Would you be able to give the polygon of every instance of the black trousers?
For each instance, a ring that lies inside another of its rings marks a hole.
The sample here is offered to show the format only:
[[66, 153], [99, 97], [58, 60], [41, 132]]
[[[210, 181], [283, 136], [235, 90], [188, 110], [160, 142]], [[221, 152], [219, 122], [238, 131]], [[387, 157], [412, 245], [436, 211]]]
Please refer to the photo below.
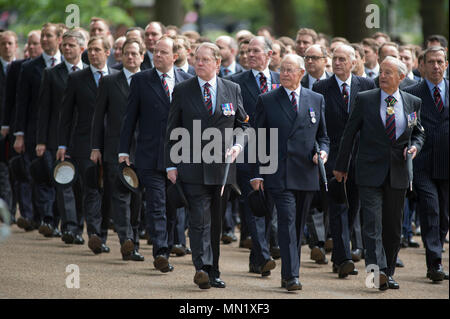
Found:
[[414, 179], [414, 186], [418, 195], [418, 201], [417, 210], [420, 216], [421, 234], [426, 250], [426, 260], [427, 268], [442, 263], [442, 249], [444, 241], [449, 229], [449, 180], [442, 180], [432, 179], [428, 172], [415, 172]]
[[359, 186], [359, 192], [361, 204], [361, 210], [363, 217], [363, 232], [365, 248], [366, 248], [365, 261], [366, 266], [373, 264], [378, 265], [379, 269], [383, 271], [388, 275], [393, 276], [395, 272], [396, 261], [400, 245], [403, 216], [404, 202], [406, 193], [406, 189], [395, 189], [391, 187], [388, 174], [386, 179], [382, 185], [378, 187]]
[[183, 183], [183, 188], [189, 204], [189, 232], [190, 244], [192, 252], [192, 259], [196, 270], [204, 270], [208, 272], [211, 277], [220, 277], [219, 265], [220, 249], [220, 242], [222, 226], [222, 219], [225, 212], [227, 200], [230, 191], [227, 186], [222, 197], [220, 195], [221, 185], [208, 185]]

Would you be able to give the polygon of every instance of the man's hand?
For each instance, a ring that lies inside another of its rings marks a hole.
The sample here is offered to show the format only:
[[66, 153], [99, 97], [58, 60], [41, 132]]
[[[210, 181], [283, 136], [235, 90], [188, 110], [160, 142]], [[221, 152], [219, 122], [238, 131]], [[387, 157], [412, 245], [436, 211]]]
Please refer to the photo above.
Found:
[[264, 190], [264, 181], [259, 179], [255, 179], [255, 180], [250, 181], [250, 183], [253, 189], [256, 190], [260, 189], [261, 187], [261, 190]]
[[119, 163], [121, 163], [125, 161], [128, 167], [129, 166], [130, 166], [129, 156], [119, 156]]
[[343, 179], [345, 183], [346, 182], [348, 174], [349, 173], [345, 172], [333, 170], [333, 174], [338, 182], [342, 182]]
[[14, 148], [15, 151], [20, 154], [25, 152], [24, 136], [22, 135], [17, 135], [15, 139]]
[[38, 157], [44, 156], [42, 155], [45, 153], [46, 149], [46, 145], [44, 144], [37, 144], [36, 147], [36, 153]]
[[0, 133], [4, 138], [9, 132], [9, 127], [7, 128], [1, 128]]
[[66, 149], [61, 148], [57, 150], [56, 158], [57, 160], [64, 161], [65, 159], [66, 153]]
[[229, 158], [227, 157], [231, 156], [231, 163], [233, 163], [238, 156], [241, 151], [241, 148], [238, 146], [236, 145], [231, 148], [232, 149], [227, 149], [226, 155], [225, 158]]
[[403, 155], [404, 155], [405, 161], [406, 159], [407, 151], [410, 154], [412, 154], [412, 159], [414, 159], [416, 157], [417, 153], [417, 148], [415, 146], [411, 146], [408, 151], [408, 147], [405, 147]]
[[[325, 151], [321, 150], [320, 153], [321, 159], [322, 159], [324, 164], [326, 163], [328, 158], [328, 154]], [[314, 164], [318, 165], [318, 157], [317, 153], [316, 153], [313, 158], [313, 160]]]
[[172, 169], [167, 172], [167, 178], [174, 184], [176, 183], [177, 177], [178, 174], [177, 169]]
[[98, 150], [92, 150], [91, 153], [90, 157], [91, 161], [92, 161], [96, 164], [100, 162], [101, 163], [102, 156], [100, 151]]

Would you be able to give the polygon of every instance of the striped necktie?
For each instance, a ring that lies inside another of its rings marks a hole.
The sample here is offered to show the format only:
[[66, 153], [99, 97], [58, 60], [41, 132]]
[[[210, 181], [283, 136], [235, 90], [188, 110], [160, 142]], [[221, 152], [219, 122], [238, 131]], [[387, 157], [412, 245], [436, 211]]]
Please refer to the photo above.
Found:
[[296, 114], [298, 111], [298, 106], [296, 98], [296, 94], [293, 90], [291, 93], [291, 101], [292, 109]]
[[170, 99], [170, 93], [169, 88], [167, 82], [165, 78], [168, 77], [168, 74], [164, 73], [163, 75], [162, 73], [161, 79], [162, 85], [166, 94], [169, 99]]
[[387, 135], [392, 142], [395, 142], [396, 138], [396, 130], [395, 117], [394, 106], [397, 101], [393, 96], [388, 96], [385, 100], [387, 104], [386, 115], [386, 121], [385, 130]]
[[209, 114], [210, 115], [212, 115], [212, 99], [210, 91], [210, 89], [208, 89], [212, 86], [208, 83], [206, 83], [203, 85], [204, 91], [204, 101]]
[[261, 93], [266, 93], [268, 90], [267, 84], [267, 80], [265, 76], [262, 72], [259, 72], [260, 80], [259, 79], [260, 83], [260, 89]]
[[436, 85], [434, 88], [434, 101], [439, 113], [441, 113], [442, 112], [444, 107], [440, 92], [438, 87]]
[[348, 84], [344, 83], [342, 85], [342, 95], [345, 106], [346, 111], [348, 112], [348, 108], [349, 94], [347, 89], [347, 85]]

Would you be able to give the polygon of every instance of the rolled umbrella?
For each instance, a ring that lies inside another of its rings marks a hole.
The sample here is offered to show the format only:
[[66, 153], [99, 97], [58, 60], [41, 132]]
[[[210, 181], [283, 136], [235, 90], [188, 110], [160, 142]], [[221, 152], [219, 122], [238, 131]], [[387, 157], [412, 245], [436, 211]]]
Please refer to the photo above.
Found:
[[[409, 185], [410, 191], [412, 191], [413, 179], [413, 163], [412, 154], [407, 152], [406, 155], [406, 165], [408, 173]], [[409, 151], [409, 146], [408, 149]]]
[[318, 156], [318, 160], [319, 170], [321, 177], [325, 186], [325, 191], [328, 192], [328, 186], [326, 174], [325, 165], [320, 155], [320, 148], [318, 143], [316, 142], [315, 141], [315, 146], [316, 152]]

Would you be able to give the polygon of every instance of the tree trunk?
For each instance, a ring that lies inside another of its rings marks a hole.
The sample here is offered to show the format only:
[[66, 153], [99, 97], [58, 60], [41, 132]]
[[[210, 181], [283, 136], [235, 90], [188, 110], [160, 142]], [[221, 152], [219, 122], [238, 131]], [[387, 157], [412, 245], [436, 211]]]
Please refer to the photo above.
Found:
[[427, 37], [433, 34], [440, 34], [446, 36], [448, 39], [448, 21], [446, 23], [446, 18], [448, 19], [448, 16], [446, 16], [445, 4], [445, 0], [420, 0], [420, 14], [422, 18], [422, 30], [424, 42], [425, 46]]
[[281, 1], [275, 0], [267, 0], [267, 4], [269, 8], [272, 12], [272, 24], [274, 32], [276, 37], [285, 36], [295, 37], [297, 30], [295, 10], [292, 0], [285, 0]]
[[158, 21], [166, 25], [174, 25], [179, 26], [183, 25], [184, 11], [181, 0], [156, 0], [154, 8], [155, 12], [154, 16], [156, 21]]

